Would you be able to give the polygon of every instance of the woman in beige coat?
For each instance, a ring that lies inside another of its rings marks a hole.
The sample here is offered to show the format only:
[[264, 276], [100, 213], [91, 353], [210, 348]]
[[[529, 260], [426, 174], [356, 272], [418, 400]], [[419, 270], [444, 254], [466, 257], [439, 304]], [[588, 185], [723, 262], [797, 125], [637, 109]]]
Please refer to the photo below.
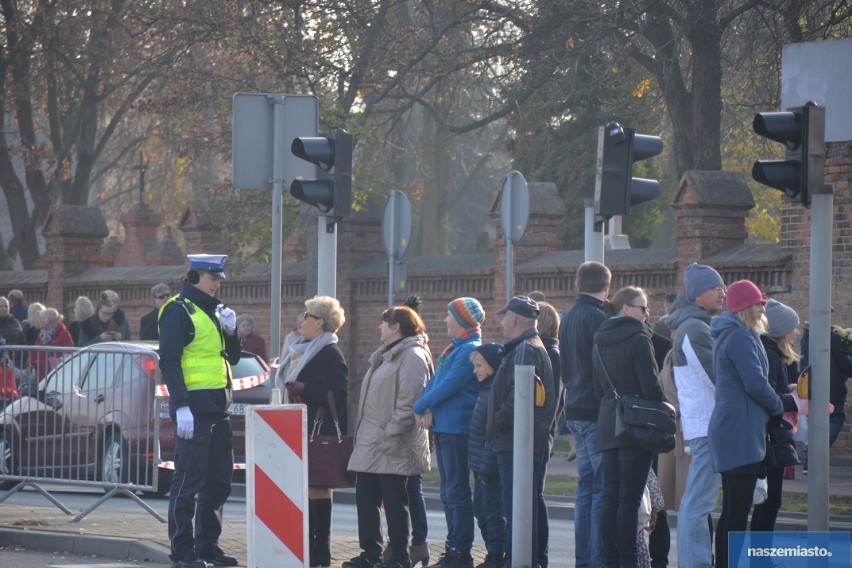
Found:
[[[408, 499], [406, 488], [406, 478], [429, 470], [429, 451], [427, 433], [416, 425], [412, 406], [420, 397], [433, 369], [431, 356], [426, 346], [425, 326], [418, 314], [408, 307], [393, 307], [384, 312], [380, 326], [381, 346], [370, 358], [370, 366], [361, 385], [354, 448], [348, 468], [357, 473], [356, 494], [360, 555], [342, 564], [344, 568], [409, 568], [408, 538], [409, 534]], [[383, 504], [385, 508], [391, 557], [380, 563], [383, 541], [380, 513]]]

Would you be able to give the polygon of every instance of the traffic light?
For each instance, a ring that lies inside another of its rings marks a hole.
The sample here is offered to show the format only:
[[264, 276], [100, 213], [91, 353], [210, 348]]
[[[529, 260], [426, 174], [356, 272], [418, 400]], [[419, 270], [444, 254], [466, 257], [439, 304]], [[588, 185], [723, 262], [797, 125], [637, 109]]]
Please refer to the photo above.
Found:
[[656, 180], [633, 177], [633, 164], [638, 161], [655, 156], [662, 152], [663, 144], [660, 137], [634, 133], [634, 129], [621, 127], [617, 122], [611, 122], [599, 130], [595, 193], [595, 214], [609, 218], [615, 215], [627, 215], [632, 205], [637, 205], [653, 199], [659, 196], [661, 189], [660, 182]]
[[308, 179], [298, 178], [292, 181], [290, 188], [291, 195], [301, 201], [317, 207], [323, 213], [336, 217], [345, 217], [351, 214], [352, 191], [351, 187], [353, 143], [351, 134], [342, 129], [335, 129], [332, 133], [315, 137], [299, 137], [292, 140], [291, 151], [293, 155], [316, 165], [323, 172], [329, 172], [333, 169], [333, 173], [317, 179]]
[[753, 164], [752, 177], [760, 183], [781, 190], [791, 199], [799, 198], [804, 206], [810, 206], [810, 192], [821, 190], [824, 180], [825, 138], [825, 108], [818, 106], [813, 102], [809, 102], [803, 106], [788, 108], [786, 112], [765, 112], [756, 114], [753, 123], [753, 129], [758, 135], [783, 144], [785, 148], [784, 160], [758, 160]]

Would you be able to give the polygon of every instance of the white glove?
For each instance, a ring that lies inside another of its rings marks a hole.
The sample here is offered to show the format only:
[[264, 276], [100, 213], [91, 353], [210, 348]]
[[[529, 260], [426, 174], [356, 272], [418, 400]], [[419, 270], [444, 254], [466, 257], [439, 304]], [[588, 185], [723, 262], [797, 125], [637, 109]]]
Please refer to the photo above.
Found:
[[177, 423], [176, 434], [178, 438], [192, 439], [194, 432], [194, 417], [188, 405], [177, 409], [176, 414]]
[[220, 322], [227, 331], [234, 331], [236, 328], [236, 315], [233, 310], [223, 304], [217, 305], [216, 311]]

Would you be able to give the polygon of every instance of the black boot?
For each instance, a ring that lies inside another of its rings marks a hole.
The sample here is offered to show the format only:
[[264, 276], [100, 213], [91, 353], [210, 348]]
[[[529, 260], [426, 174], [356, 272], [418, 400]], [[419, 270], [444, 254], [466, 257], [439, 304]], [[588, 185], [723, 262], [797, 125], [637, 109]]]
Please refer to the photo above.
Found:
[[331, 562], [330, 551], [330, 538], [332, 507], [332, 502], [330, 498], [328, 499], [310, 499], [310, 509], [309, 522], [311, 530], [310, 567], [329, 567]]

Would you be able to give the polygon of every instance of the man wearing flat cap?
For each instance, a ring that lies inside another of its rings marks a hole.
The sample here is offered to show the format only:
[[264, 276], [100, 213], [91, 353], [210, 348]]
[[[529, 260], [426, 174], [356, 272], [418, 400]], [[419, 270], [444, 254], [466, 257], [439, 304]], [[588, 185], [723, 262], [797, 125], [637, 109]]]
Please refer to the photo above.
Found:
[[[489, 399], [487, 422], [487, 438], [497, 456], [504, 511], [507, 520], [506, 565], [511, 565], [512, 505], [514, 435], [515, 365], [528, 365], [534, 367], [536, 382], [540, 382], [545, 393], [552, 393], [556, 391], [550, 359], [536, 329], [536, 319], [540, 312], [538, 303], [526, 296], [515, 296], [496, 314], [504, 316], [501, 323], [505, 340], [503, 361], [495, 374]], [[551, 449], [550, 431], [554, 420], [557, 403], [554, 396], [545, 394], [543, 402], [534, 406], [533, 429], [533, 469], [534, 489], [530, 498], [533, 502], [532, 517], [532, 566], [547, 566], [548, 518], [543, 496], [544, 477]], [[528, 559], [521, 559], [522, 563], [526, 563]]]
[[237, 566], [237, 559], [224, 553], [217, 543], [222, 530], [222, 508], [230, 493], [233, 470], [232, 434], [228, 411], [231, 400], [232, 375], [231, 366], [239, 361], [241, 348], [239, 336], [235, 332], [236, 314], [216, 297], [221, 281], [225, 278], [224, 265], [227, 255], [197, 254], [188, 256], [189, 270], [178, 295], [166, 301], [159, 310], [160, 367], [170, 395], [170, 415], [175, 424], [175, 463], [169, 501], [168, 528], [173, 568], [207, 568], [211, 566]]

